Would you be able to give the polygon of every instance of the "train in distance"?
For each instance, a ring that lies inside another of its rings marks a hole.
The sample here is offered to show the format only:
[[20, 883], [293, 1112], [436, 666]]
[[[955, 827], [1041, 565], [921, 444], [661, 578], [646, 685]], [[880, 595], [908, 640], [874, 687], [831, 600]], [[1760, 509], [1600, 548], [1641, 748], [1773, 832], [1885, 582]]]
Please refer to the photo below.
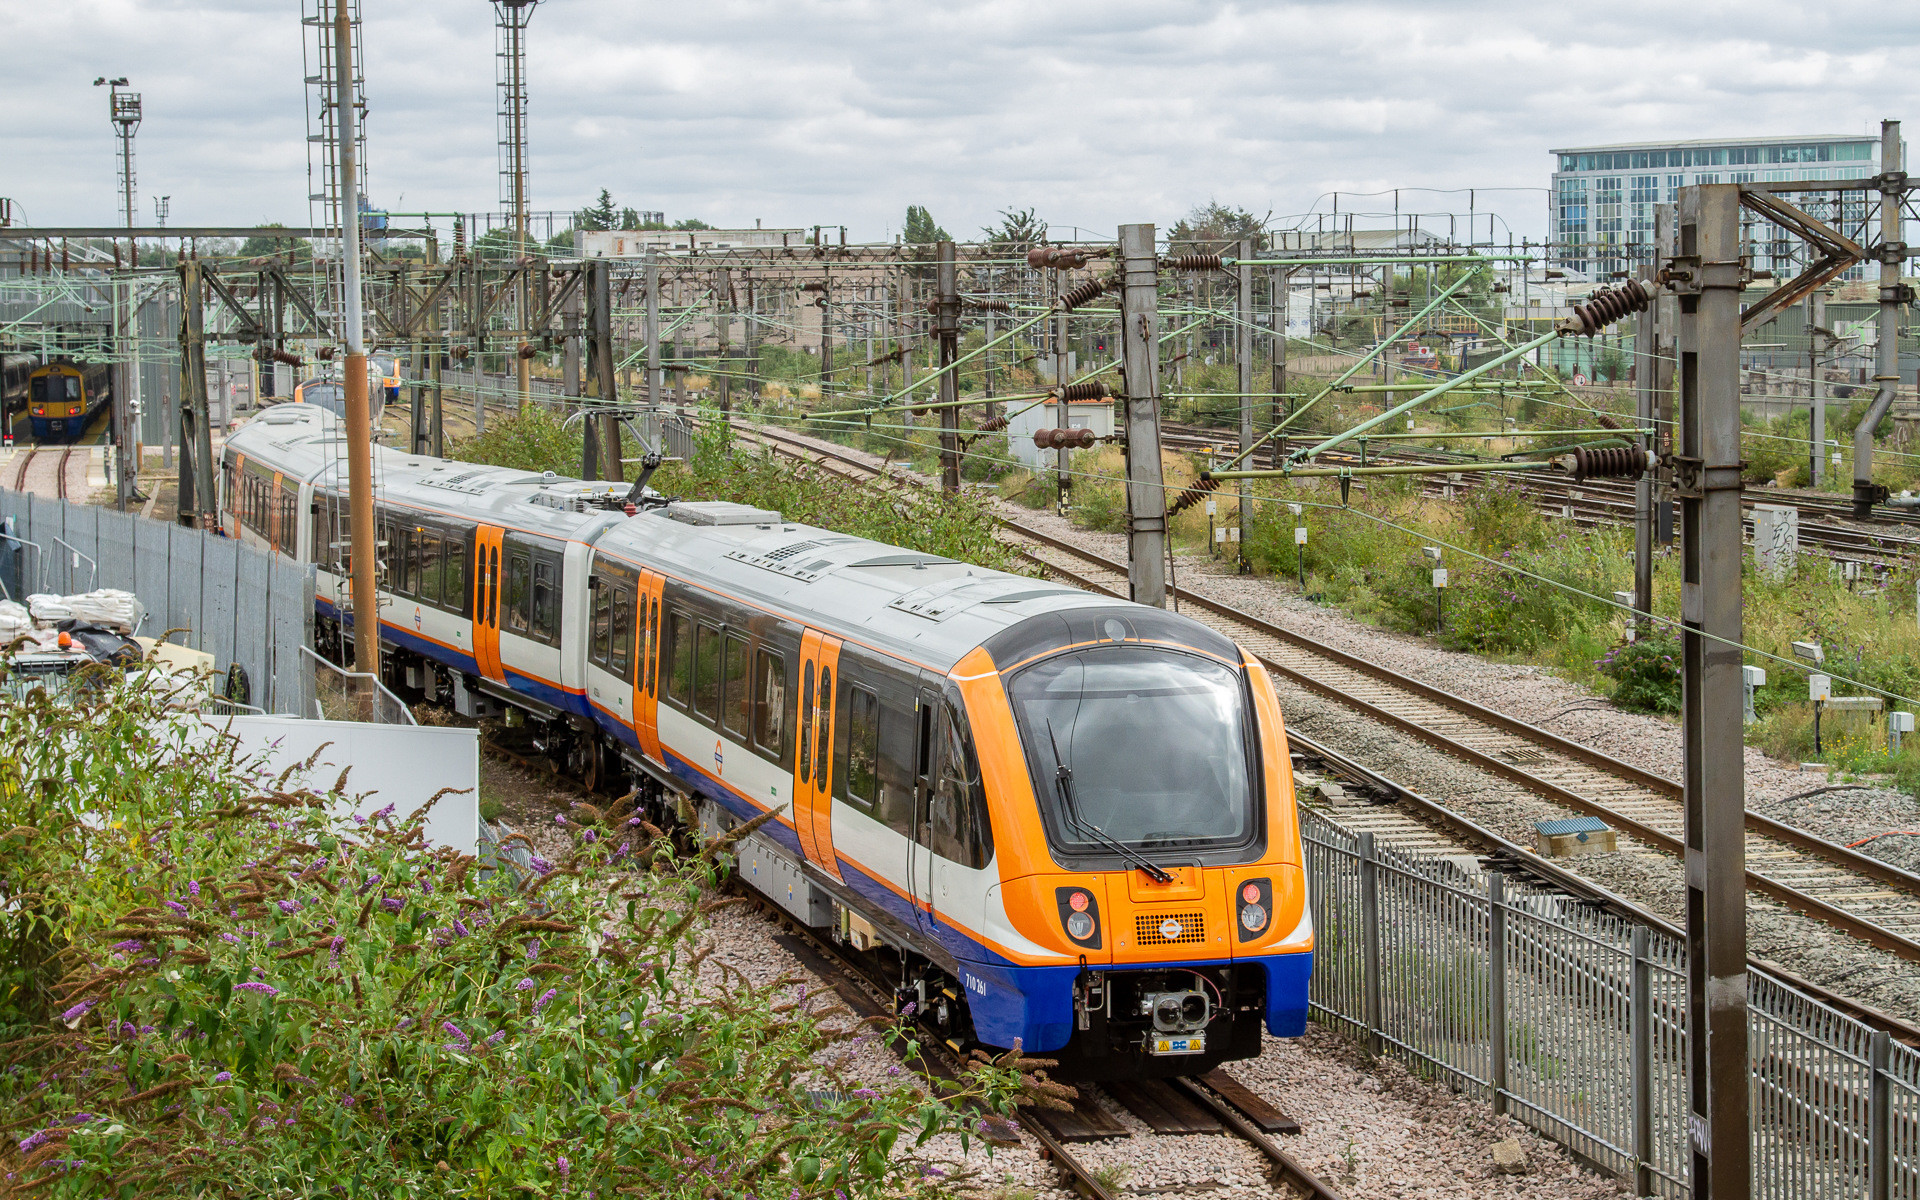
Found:
[[26, 401], [31, 435], [35, 442], [61, 444], [77, 442], [98, 412], [113, 401], [112, 369], [106, 363], [77, 363], [61, 356], [32, 369], [28, 376]]
[[[656, 821], [687, 810], [709, 836], [773, 811], [777, 815], [737, 845], [738, 877], [796, 920], [840, 940], [955, 1047], [1014, 1048], [1060, 1061], [1059, 1077], [1090, 1080], [1186, 1075], [1260, 1053], [1263, 1032], [1295, 1037], [1304, 1030], [1314, 943], [1286, 733], [1275, 689], [1256, 658], [1188, 617], [806, 525], [740, 503], [674, 501], [645, 487], [450, 461], [375, 446], [381, 672], [398, 692], [480, 718], [516, 709], [563, 768], [586, 783], [633, 789]], [[318, 649], [344, 658], [352, 629], [344, 438], [330, 409], [306, 403], [270, 408], [228, 436], [222, 455], [222, 517], [227, 534], [316, 567]]]

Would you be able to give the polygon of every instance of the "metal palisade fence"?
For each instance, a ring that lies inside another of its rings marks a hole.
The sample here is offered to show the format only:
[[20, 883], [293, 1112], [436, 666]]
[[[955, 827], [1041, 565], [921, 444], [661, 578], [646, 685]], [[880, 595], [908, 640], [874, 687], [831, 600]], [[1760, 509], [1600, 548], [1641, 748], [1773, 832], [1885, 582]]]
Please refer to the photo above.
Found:
[[213, 654], [220, 673], [239, 663], [250, 685], [250, 705], [270, 713], [313, 714], [314, 674], [300, 650], [311, 642], [315, 585], [312, 570], [220, 535], [105, 509], [0, 488], [0, 585], [16, 601], [36, 592], [75, 594], [108, 587], [135, 593], [147, 610], [138, 634], [156, 638], [173, 629], [173, 642]]
[[[1640, 1196], [1687, 1196], [1686, 975], [1684, 946], [1668, 935], [1565, 894], [1391, 847], [1308, 809], [1301, 820], [1318, 945], [1310, 998], [1315, 1017], [1424, 1074], [1476, 1095], [1629, 1183]], [[1754, 1195], [1784, 1200], [1920, 1197], [1920, 1054], [1757, 971], [1748, 973]]]

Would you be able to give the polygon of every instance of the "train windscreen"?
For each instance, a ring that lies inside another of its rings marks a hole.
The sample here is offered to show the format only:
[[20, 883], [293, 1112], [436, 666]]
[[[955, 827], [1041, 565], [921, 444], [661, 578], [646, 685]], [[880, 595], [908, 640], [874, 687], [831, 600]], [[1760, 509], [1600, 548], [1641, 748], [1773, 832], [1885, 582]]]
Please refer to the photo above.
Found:
[[1245, 685], [1237, 672], [1215, 661], [1176, 651], [1118, 644], [1054, 656], [1015, 673], [1007, 686], [1021, 729], [1034, 786], [1055, 850], [1068, 854], [1102, 855], [1117, 843], [1146, 855], [1241, 845], [1254, 839], [1256, 811], [1252, 781], [1252, 741]]

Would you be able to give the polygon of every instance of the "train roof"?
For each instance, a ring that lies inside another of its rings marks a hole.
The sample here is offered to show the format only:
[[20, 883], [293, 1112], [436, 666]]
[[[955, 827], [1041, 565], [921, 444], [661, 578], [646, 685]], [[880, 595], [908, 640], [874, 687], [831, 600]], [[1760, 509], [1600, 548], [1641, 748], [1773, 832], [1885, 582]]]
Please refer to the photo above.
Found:
[[[1189, 618], [1096, 595], [1074, 587], [999, 571], [784, 519], [776, 512], [728, 502], [674, 501], [645, 508], [633, 517], [597, 505], [600, 497], [625, 494], [628, 484], [586, 482], [540, 473], [438, 459], [374, 447], [376, 492], [381, 500], [541, 535], [592, 542], [597, 552], [693, 581], [744, 604], [783, 614], [825, 632], [855, 640], [944, 673], [975, 648], [992, 639], [997, 647], [1088, 640], [1066, 632], [1089, 627], [1090, 613], [1123, 609], [1139, 636], [1167, 636], [1237, 659], [1230, 641]], [[257, 416], [228, 438], [230, 448], [328, 489], [344, 489], [346, 469], [338, 418], [320, 407], [281, 404]]]

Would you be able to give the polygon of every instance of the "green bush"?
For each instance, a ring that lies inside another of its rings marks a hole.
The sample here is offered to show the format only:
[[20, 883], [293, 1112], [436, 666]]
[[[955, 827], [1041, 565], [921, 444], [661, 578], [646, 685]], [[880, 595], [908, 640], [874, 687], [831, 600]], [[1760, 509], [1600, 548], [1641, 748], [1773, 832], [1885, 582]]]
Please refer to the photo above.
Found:
[[1682, 684], [1679, 641], [1670, 637], [1654, 636], [1619, 643], [1595, 664], [1600, 673], [1616, 682], [1611, 700], [1618, 706], [1638, 711], [1658, 713], [1677, 713], [1681, 708]]
[[565, 428], [563, 416], [538, 404], [508, 415], [490, 415], [485, 431], [450, 444], [447, 454], [450, 459], [537, 472], [550, 470], [565, 477], [577, 477], [582, 466], [583, 444], [582, 425]]
[[892, 1197], [925, 1188], [894, 1147], [972, 1123], [957, 1100], [1010, 1111], [1021, 1080], [1010, 1064], [980, 1066], [946, 1095], [843, 1077], [847, 1043], [906, 1031], [868, 1030], [817, 998], [791, 995], [793, 980], [755, 985], [730, 969], [696, 981], [710, 890], [730, 863], [723, 843], [686, 858], [636, 816], [575, 804], [568, 857], [519, 876], [419, 840], [419, 818], [339, 819], [349, 796], [288, 789], [195, 722], [178, 717], [144, 672], [130, 686], [107, 682], [79, 706], [0, 695], [0, 733], [15, 750], [0, 765], [0, 1023], [6, 1040], [0, 1094], [9, 1134], [0, 1144], [1, 1191], [63, 1198], [149, 1196], [429, 1196]]

